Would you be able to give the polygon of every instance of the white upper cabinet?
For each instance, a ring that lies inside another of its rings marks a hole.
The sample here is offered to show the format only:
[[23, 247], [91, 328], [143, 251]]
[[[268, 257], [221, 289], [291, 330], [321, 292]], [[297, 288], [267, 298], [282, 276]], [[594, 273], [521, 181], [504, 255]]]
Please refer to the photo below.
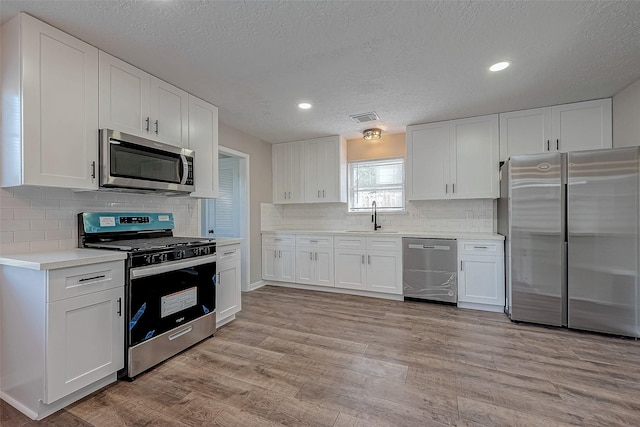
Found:
[[296, 143], [286, 143], [282, 144], [274, 144], [272, 148], [273, 186], [273, 202], [279, 204], [302, 203], [304, 200], [304, 171], [303, 162], [305, 161], [304, 150], [304, 144]]
[[555, 142], [555, 149], [562, 152], [606, 148], [612, 148], [612, 117], [611, 98], [588, 101], [551, 107], [552, 113], [552, 133], [551, 150]]
[[145, 72], [127, 63], [104, 52], [100, 51], [99, 55], [100, 69], [99, 79], [100, 83], [99, 99], [100, 105], [100, 128], [107, 128], [183, 147], [188, 147], [188, 94], [180, 89], [152, 76]]
[[189, 112], [188, 147], [195, 151], [194, 177], [195, 187], [195, 192], [191, 193], [191, 197], [206, 198], [218, 198], [218, 107], [189, 94]]
[[564, 152], [605, 148], [612, 148], [612, 119], [611, 98], [527, 110], [517, 111], [500, 114], [500, 157], [503, 161], [514, 155], [525, 154], [533, 154], [558, 151]]
[[305, 173], [305, 199], [306, 203], [329, 202], [346, 202], [347, 193], [346, 186], [346, 142], [343, 137], [333, 136], [310, 140], [305, 143]]
[[2, 109], [1, 186], [29, 185], [62, 187], [76, 189], [97, 189], [96, 173], [98, 152], [98, 49], [27, 15], [22, 13], [2, 26]]
[[499, 198], [499, 143], [498, 114], [450, 121], [450, 164], [451, 198], [456, 199], [489, 198]]
[[272, 152], [273, 180], [273, 203], [279, 204], [298, 203], [314, 203], [337, 202], [347, 203], [347, 183], [346, 140], [339, 135], [309, 140], [273, 145]]
[[412, 200], [451, 199], [494, 198], [499, 197], [499, 168], [498, 115], [490, 115], [465, 119], [411, 126], [407, 126], [407, 199]]

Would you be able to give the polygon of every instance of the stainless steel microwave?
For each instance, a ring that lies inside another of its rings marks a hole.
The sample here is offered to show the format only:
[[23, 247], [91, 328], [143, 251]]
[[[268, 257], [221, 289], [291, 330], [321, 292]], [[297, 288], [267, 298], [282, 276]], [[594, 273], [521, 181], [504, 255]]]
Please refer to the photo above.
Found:
[[193, 170], [194, 160], [194, 151], [158, 142], [108, 129], [101, 129], [99, 133], [100, 149], [100, 188], [104, 190], [127, 190], [137, 192], [156, 192], [168, 194], [176, 194], [189, 193], [195, 191]]

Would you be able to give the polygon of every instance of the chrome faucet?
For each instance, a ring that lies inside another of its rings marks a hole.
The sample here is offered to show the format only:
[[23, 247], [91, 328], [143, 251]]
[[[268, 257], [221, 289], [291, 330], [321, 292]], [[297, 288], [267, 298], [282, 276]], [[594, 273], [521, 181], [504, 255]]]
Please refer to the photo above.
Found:
[[375, 199], [372, 203], [372, 222], [374, 225], [374, 232], [383, 227], [380, 225], [378, 225], [377, 220], [377, 208]]

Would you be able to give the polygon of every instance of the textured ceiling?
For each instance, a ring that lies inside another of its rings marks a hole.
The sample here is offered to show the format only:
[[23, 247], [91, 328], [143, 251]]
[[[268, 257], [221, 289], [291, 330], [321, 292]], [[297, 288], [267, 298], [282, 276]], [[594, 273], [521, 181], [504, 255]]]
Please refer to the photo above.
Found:
[[[272, 143], [336, 134], [355, 137], [364, 129], [374, 124], [390, 132], [403, 132], [406, 125], [612, 96], [640, 77], [640, 2], [543, 1], [417, 1], [349, 1], [345, 2], [285, 1], [242, 2], [184, 1], [16, 1], [0, 0], [0, 16], [2, 23], [22, 10], [220, 107], [220, 121]], [[365, 124], [354, 123], [348, 115], [376, 111], [381, 120]], [[500, 73], [489, 73], [488, 66], [500, 60], [510, 60], [513, 66]], [[312, 110], [298, 111], [297, 104], [304, 100], [313, 103]]]

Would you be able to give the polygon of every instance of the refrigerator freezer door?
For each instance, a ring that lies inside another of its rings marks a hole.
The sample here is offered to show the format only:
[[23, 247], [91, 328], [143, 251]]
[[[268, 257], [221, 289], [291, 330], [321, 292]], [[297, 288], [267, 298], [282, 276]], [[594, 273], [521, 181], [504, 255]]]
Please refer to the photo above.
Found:
[[566, 325], [566, 303], [565, 242], [564, 200], [565, 188], [563, 177], [563, 156], [559, 153], [544, 153], [546, 154], [514, 156], [509, 160], [511, 197], [510, 210], [511, 225], [510, 229], [511, 299], [511, 319], [536, 323], [559, 326]]
[[622, 148], [568, 153], [568, 293], [569, 327], [580, 329], [639, 337], [638, 310], [640, 304], [638, 284], [638, 225], [639, 201], [638, 148]]

